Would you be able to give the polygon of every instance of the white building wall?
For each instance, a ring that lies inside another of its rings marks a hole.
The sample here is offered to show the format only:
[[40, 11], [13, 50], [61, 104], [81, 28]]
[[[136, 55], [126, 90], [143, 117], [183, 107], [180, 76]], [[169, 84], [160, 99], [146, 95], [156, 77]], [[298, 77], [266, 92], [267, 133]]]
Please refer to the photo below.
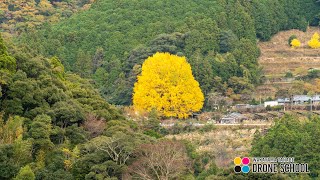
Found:
[[265, 102], [264, 103], [264, 107], [270, 106], [271, 107], [279, 105], [278, 101], [267, 101]]

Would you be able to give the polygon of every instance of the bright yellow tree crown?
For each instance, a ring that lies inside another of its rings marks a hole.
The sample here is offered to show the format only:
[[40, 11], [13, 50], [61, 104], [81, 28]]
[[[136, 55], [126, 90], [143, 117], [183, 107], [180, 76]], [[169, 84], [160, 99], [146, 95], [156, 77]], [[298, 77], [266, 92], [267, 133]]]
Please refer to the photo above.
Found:
[[202, 108], [204, 100], [204, 96], [199, 86], [199, 84], [193, 77], [190, 64], [187, 61], [185, 57], [181, 57], [167, 53], [157, 53], [146, 59], [142, 66], [142, 72], [134, 86], [133, 100], [133, 104], [136, 110], [144, 110], [151, 111], [154, 107], [162, 116], [171, 117], [186, 118], [193, 112], [197, 112]]
[[301, 44], [299, 40], [297, 39], [293, 39], [290, 44], [291, 44], [291, 47], [296, 48], [301, 46]]
[[314, 48], [312, 49], [320, 48], [320, 44], [319, 39], [320, 38], [318, 33], [315, 33], [312, 37], [310, 41], [308, 43], [309, 47]]

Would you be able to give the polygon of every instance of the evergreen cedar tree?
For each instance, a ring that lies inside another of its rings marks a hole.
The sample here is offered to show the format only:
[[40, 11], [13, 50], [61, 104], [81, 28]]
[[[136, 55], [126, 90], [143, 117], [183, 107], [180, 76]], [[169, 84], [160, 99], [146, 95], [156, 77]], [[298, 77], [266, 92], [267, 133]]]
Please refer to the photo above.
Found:
[[193, 112], [197, 112], [202, 108], [204, 101], [204, 96], [199, 86], [199, 84], [194, 78], [192, 74], [191, 67], [185, 57], [181, 57], [167, 53], [157, 53], [146, 59], [142, 66], [142, 72], [134, 86], [133, 102], [134, 106], [137, 110], [145, 110], [150, 111], [154, 108], [162, 115], [168, 117], [186, 118]]
[[2, 38], [1, 33], [0, 35], [0, 98], [1, 96], [1, 86], [7, 84], [7, 82], [11, 74], [15, 71], [16, 67], [16, 59], [8, 54], [7, 49]]

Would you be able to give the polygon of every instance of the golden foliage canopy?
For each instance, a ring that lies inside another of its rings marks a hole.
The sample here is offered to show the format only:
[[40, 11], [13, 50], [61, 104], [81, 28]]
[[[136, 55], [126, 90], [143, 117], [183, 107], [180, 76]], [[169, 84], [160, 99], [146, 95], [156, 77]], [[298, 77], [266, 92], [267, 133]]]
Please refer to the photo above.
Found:
[[32, 0], [0, 0], [0, 19], [2, 22], [0, 25], [1, 30], [7, 32], [11, 34], [20, 33], [33, 28], [37, 27], [46, 22], [57, 22], [68, 17], [73, 13], [83, 9], [87, 9], [89, 5], [95, 1], [91, 0], [85, 2], [86, 6], [81, 8], [78, 4], [78, 0], [59, 1], [39, 0], [38, 1]]
[[293, 39], [291, 42], [291, 47], [296, 48], [301, 46], [301, 42], [297, 39]]
[[185, 57], [181, 57], [167, 53], [157, 53], [146, 59], [142, 66], [142, 72], [134, 86], [133, 103], [136, 110], [145, 110], [150, 111], [155, 108], [162, 116], [171, 117], [186, 118], [193, 112], [199, 111], [202, 108], [204, 100], [204, 96], [199, 86], [199, 84], [193, 77], [190, 64], [187, 62]]
[[318, 33], [315, 33], [312, 37], [310, 41], [308, 43], [309, 47], [314, 48], [312, 49], [320, 48], [320, 44], [319, 39], [320, 38]]

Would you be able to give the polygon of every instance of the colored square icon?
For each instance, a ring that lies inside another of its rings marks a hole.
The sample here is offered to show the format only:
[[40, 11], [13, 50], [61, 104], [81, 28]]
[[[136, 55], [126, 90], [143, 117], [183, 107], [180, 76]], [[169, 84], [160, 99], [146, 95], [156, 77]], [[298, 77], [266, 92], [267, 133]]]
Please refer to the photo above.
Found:
[[239, 172], [245, 173], [249, 173], [250, 169], [249, 165], [250, 163], [250, 159], [248, 157], [240, 158], [242, 157], [237, 157], [235, 158], [234, 159], [234, 165], [235, 163], [234, 172], [237, 173], [241, 173]]

